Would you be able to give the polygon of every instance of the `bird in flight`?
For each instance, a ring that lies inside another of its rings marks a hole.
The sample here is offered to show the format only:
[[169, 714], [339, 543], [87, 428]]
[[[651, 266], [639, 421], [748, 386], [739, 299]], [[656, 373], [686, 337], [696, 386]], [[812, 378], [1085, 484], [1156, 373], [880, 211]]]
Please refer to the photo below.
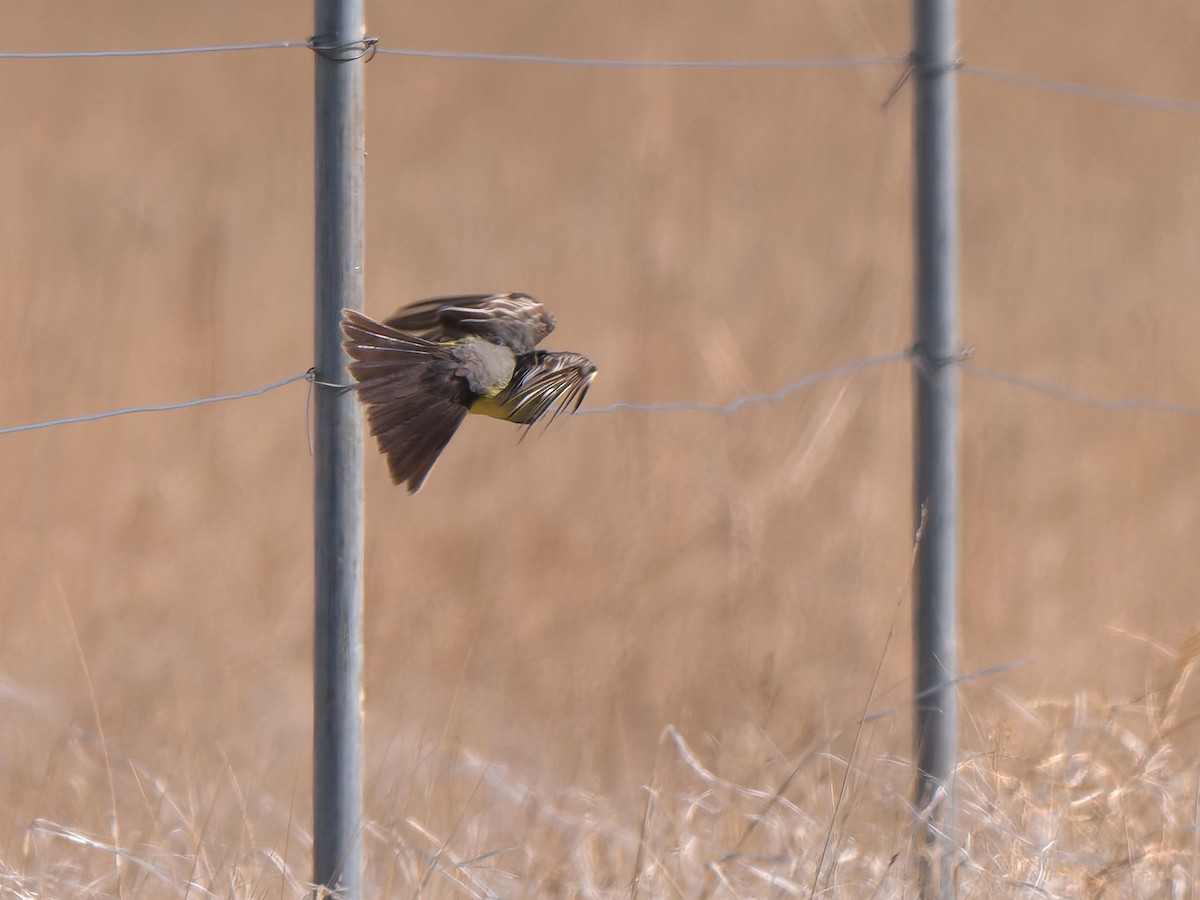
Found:
[[579, 408], [596, 373], [596, 367], [582, 354], [536, 350], [535, 346], [553, 330], [556, 320], [540, 303], [523, 293], [438, 297], [407, 305], [380, 323], [354, 310], [343, 309], [344, 349], [352, 360], [349, 369], [366, 410], [369, 427], [386, 459], [393, 483], [406, 483], [410, 494], [418, 490], [467, 413], [487, 415], [530, 427], [549, 412], [550, 420]]

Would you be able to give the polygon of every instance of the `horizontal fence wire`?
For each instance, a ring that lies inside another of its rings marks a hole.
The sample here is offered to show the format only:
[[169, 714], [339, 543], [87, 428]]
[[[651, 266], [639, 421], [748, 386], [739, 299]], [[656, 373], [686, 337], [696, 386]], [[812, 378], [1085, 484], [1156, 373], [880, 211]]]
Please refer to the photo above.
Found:
[[[794, 69], [848, 68], [905, 64], [907, 56], [878, 56], [850, 58], [797, 58], [725, 60], [669, 60], [582, 58], [550, 55], [516, 54], [381, 47], [371, 38], [369, 53], [403, 57], [447, 60], [537, 64], [572, 67], [631, 69]], [[27, 60], [110, 58], [115, 57], [143, 57], [281, 49], [314, 48], [310, 40], [149, 49], [82, 51], [17, 52], [0, 51], [0, 59]]]
[[634, 69], [791, 69], [849, 68], [906, 64], [907, 56], [883, 56], [840, 58], [799, 58], [724, 60], [667, 60], [582, 58], [554, 56], [453, 51], [420, 50], [378, 47], [377, 53], [405, 57], [510, 63], [524, 63], [587, 68]]
[[[760, 70], [781, 69], [826, 69], [905, 65], [911, 63], [911, 55], [887, 55], [839, 58], [784, 58], [755, 60], [598, 58], [385, 47], [373, 43], [368, 55], [380, 54], [389, 56], [440, 60], [535, 64], [564, 67], [615, 69]], [[1025, 87], [1135, 108], [1200, 116], [1200, 100], [1142, 93], [963, 63], [957, 67], [963, 74], [1012, 86]], [[313, 49], [313, 41], [285, 41], [150, 49], [34, 52], [0, 51], [0, 60], [36, 60], [146, 57], [284, 49]]]
[[132, 414], [162, 412], [183, 409], [203, 405], [243, 399], [262, 395], [298, 381], [311, 379], [310, 372], [291, 376], [262, 387], [242, 392], [208, 397], [168, 404], [132, 407], [97, 413], [0, 428], [0, 435], [4, 435], [60, 426], [94, 421]]
[[894, 353], [863, 359], [832, 369], [807, 375], [772, 392], [747, 395], [720, 405], [684, 401], [657, 403], [642, 403], [618, 402], [605, 406], [578, 410], [578, 414], [600, 414], [621, 411], [648, 412], [673, 412], [680, 411], [705, 413], [728, 417], [745, 406], [774, 403], [792, 394], [817, 384], [843, 377], [883, 365], [906, 359], [911, 356], [910, 351], [899, 351]]
[[[803, 376], [774, 391], [743, 395], [720, 405], [689, 401], [672, 401], [652, 403], [620, 402], [577, 410], [576, 415], [595, 415], [622, 412], [650, 413], [693, 412], [728, 418], [747, 406], [772, 404], [817, 385], [902, 361], [922, 364], [909, 349], [865, 358]], [[1200, 405], [1151, 397], [1105, 398], [1049, 381], [984, 368], [965, 361], [949, 363], [959, 366], [965, 375], [980, 380], [1028, 390], [1068, 404], [1116, 412], [1138, 411], [1200, 419]], [[349, 384], [333, 384], [317, 381], [310, 370], [255, 389], [173, 403], [132, 407], [0, 428], [0, 436], [61, 426], [77, 424], [134, 414], [166, 412], [260, 396], [299, 381], [334, 390], [345, 390], [354, 386]]]
[[0, 59], [44, 60], [57, 59], [74, 59], [156, 57], [178, 55], [285, 49], [306, 48], [310, 46], [309, 41], [280, 41], [273, 42], [150, 49], [82, 51], [16, 52], [0, 51]]
[[1192, 404], [1149, 397], [1131, 397], [1116, 399], [1098, 397], [1082, 391], [1043, 380], [979, 367], [969, 363], [961, 363], [963, 373], [978, 379], [1017, 387], [1044, 395], [1070, 404], [1091, 407], [1109, 411], [1140, 411], [1196, 418], [1200, 418], [1200, 404]]
[[1200, 116], [1200, 100], [1167, 97], [1109, 88], [1021, 73], [964, 64], [959, 69], [965, 74], [1009, 85], [1025, 87], [1141, 109], [1176, 113], [1185, 115]]

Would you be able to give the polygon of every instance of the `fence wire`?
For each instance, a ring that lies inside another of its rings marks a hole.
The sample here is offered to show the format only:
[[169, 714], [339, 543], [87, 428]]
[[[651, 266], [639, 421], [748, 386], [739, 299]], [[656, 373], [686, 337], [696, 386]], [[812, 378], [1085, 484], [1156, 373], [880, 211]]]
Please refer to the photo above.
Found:
[[[730, 59], [676, 59], [596, 58], [530, 54], [517, 54], [391, 47], [380, 46], [371, 38], [369, 55], [380, 54], [388, 56], [440, 60], [535, 64], [552, 66], [607, 69], [770, 70], [831, 69], [911, 65], [911, 55], [889, 55], [837, 58]], [[1200, 117], [1200, 100], [1143, 93], [964, 63], [957, 67], [963, 74], [1012, 86], [1026, 87], [1136, 108]], [[314, 49], [313, 40], [285, 41], [147, 49], [31, 52], [27, 51], [0, 51], [0, 60], [42, 60], [149, 57], [287, 49]]]
[[[838, 58], [794, 58], [726, 60], [684, 59], [677, 60], [584, 58], [550, 55], [518, 54], [383, 47], [378, 45], [375, 39], [368, 39], [370, 53], [402, 57], [446, 60], [536, 64], [571, 67], [628, 69], [792, 69], [848, 68], [904, 64], [909, 57], [903, 55]], [[80, 59], [124, 57], [128, 58], [280, 49], [315, 48], [312, 39], [306, 41], [288, 41], [150, 49], [30, 52], [0, 52], [0, 59], [26, 60]]]
[[670, 60], [582, 58], [538, 55], [404, 49], [379, 47], [377, 53], [404, 57], [511, 63], [524, 63], [587, 68], [628, 69], [801, 69], [850, 68], [906, 64], [907, 56], [883, 56], [840, 58], [789, 58], [754, 60]]
[[729, 417], [745, 406], [774, 403], [797, 392], [817, 384], [847, 376], [886, 364], [896, 362], [910, 357], [910, 351], [899, 351], [894, 353], [862, 359], [828, 370], [807, 375], [772, 392], [746, 395], [720, 405], [685, 401], [654, 403], [619, 402], [599, 407], [578, 410], [578, 414], [599, 414], [623, 411], [646, 412], [697, 412]]
[[960, 70], [965, 74], [1009, 85], [1025, 87], [1141, 109], [1168, 112], [1200, 117], [1200, 100], [1176, 98], [1147, 94], [1054, 79], [1041, 76], [964, 64]]
[[241, 392], [207, 397], [174, 403], [155, 405], [131, 407], [96, 413], [44, 421], [23, 425], [11, 426], [0, 428], [0, 435], [18, 433], [66, 425], [83, 423], [132, 414], [171, 411], [203, 405], [250, 398], [264, 394], [300, 380], [308, 380], [312, 377], [309, 372], [288, 377], [265, 386]]
[[273, 42], [149, 49], [78, 51], [22, 52], [0, 52], [0, 59], [26, 60], [79, 59], [110, 58], [155, 57], [192, 54], [219, 53], [276, 49], [306, 48], [310, 46], [309, 41], [279, 41]]
[[[876, 368], [903, 361], [921, 364], [910, 349], [860, 359], [832, 368], [807, 374], [773, 391], [747, 394], [719, 405], [685, 400], [646, 403], [621, 401], [597, 407], [581, 408], [575, 415], [596, 415], [623, 412], [648, 413], [691, 412], [728, 418], [748, 406], [777, 403], [795, 394], [823, 383], [859, 374]], [[1138, 411], [1200, 419], [1200, 405], [1153, 397], [1105, 398], [1050, 381], [984, 368], [965, 361], [966, 353], [962, 360], [951, 363], [960, 367], [963, 373], [975, 379], [1025, 389], [1068, 404], [1117, 412]], [[345, 390], [354, 386], [316, 381], [311, 368], [308, 372], [292, 375], [264, 386], [244, 391], [165, 404], [138, 406], [0, 428], [0, 436], [101, 420], [133, 414], [166, 412], [257, 397], [299, 381], [334, 390]]]
[[1091, 407], [1109, 411], [1140, 411], [1196, 418], [1200, 418], [1200, 404], [1192, 404], [1149, 397], [1105, 398], [1089, 394], [1083, 391], [1039, 379], [982, 368], [968, 363], [962, 363], [962, 369], [965, 374], [978, 379], [1016, 387], [1042, 394], [1051, 398], [1074, 405]]

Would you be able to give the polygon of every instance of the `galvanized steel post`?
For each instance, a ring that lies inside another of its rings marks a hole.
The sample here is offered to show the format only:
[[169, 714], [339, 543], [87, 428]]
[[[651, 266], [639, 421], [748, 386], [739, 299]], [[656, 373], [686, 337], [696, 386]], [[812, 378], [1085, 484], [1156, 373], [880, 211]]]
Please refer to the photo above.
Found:
[[921, 532], [914, 577], [914, 608], [916, 808], [924, 838], [921, 871], [923, 897], [954, 897], [953, 782], [957, 758], [956, 628], [959, 522], [959, 347], [957, 323], [958, 240], [957, 203], [956, 0], [915, 0], [915, 42], [912, 63], [915, 86], [914, 125], [916, 229], [915, 461], [915, 517]]
[[[363, 556], [362, 423], [353, 392], [319, 385], [315, 388], [314, 419], [315, 630], [314, 643], [313, 879], [318, 893], [354, 900], [362, 897], [362, 660]], [[315, 0], [315, 274], [315, 355], [316, 381], [336, 385], [348, 382], [347, 359], [341, 348], [341, 308], [362, 309], [364, 238], [364, 66], [367, 55], [362, 0]]]

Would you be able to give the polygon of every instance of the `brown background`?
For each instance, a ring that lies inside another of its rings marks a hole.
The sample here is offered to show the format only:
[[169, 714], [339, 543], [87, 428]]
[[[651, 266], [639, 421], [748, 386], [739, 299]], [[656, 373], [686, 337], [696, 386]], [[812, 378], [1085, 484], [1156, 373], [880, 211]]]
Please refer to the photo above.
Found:
[[[865, 706], [875, 667], [884, 661], [871, 708], [898, 708], [877, 727], [875, 752], [908, 755], [910, 488], [910, 371], [896, 362], [725, 417], [680, 411], [578, 417], [518, 444], [518, 430], [490, 420], [468, 421], [416, 498], [390, 486], [373, 448], [367, 462], [367, 768], [369, 813], [377, 819], [435, 809], [456, 776], [437, 762], [470, 754], [528, 786], [575, 785], [635, 829], [663, 727], [710, 748], [749, 724], [786, 754], [843, 733]], [[803, 71], [633, 71], [379, 57], [368, 66], [368, 313], [444, 292], [524, 290], [545, 301], [560, 322], [547, 347], [586, 352], [601, 369], [587, 405], [684, 400], [720, 403], [850, 361], [903, 349], [912, 339], [910, 90], [883, 109], [896, 67]], [[111, 839], [110, 808], [149, 846], [171, 843], [150, 779], [186, 809], [199, 846], [214, 836], [230, 857], [273, 846], [303, 879], [310, 775], [311, 481], [302, 383], [256, 399], [0, 437], [3, 636], [0, 640], [0, 854], [13, 869], [44, 866], [59, 844], [25, 840], [37, 819]], [[0, 223], [2, 425], [240, 391], [306, 370], [311, 363], [312, 61], [302, 49], [148, 59], [1, 61]], [[1200, 424], [1184, 415], [1096, 410], [968, 376], [965, 380], [961, 669], [1028, 663], [964, 687], [964, 744], [1022, 725], [1021, 707], [1088, 694], [1115, 705], [1144, 696], [1197, 625]], [[1198, 403], [1200, 121], [961, 76], [962, 333], [977, 365], [1049, 380], [1100, 397], [1148, 396]], [[910, 43], [907, 4], [880, 2], [373, 4], [368, 25], [384, 46], [598, 57], [706, 59], [903, 55]], [[963, 4], [962, 55], [970, 63], [1167, 96], [1198, 96], [1200, 8], [1189, 2], [990, 2]], [[312, 29], [305, 4], [77, 4], [44, 0], [7, 13], [5, 50], [93, 49], [303, 39]], [[444, 813], [474, 812], [469, 786]]]

